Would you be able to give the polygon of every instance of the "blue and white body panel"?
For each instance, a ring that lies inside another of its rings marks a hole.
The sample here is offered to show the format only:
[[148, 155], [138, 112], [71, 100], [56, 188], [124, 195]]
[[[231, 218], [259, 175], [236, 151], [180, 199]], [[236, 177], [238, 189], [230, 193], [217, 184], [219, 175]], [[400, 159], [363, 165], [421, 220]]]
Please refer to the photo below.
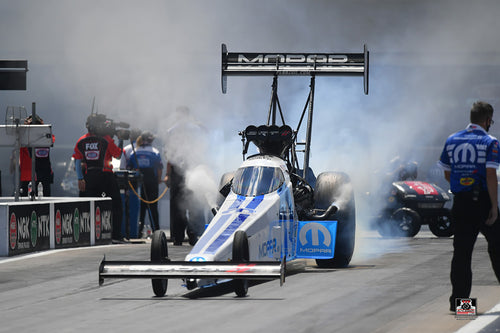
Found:
[[[301, 258], [318, 258], [333, 257], [335, 231], [329, 233], [322, 220], [311, 222], [301, 221], [301, 226], [313, 223], [316, 227], [305, 227], [300, 239], [300, 244], [297, 245], [299, 228], [299, 222], [294, 208], [293, 193], [293, 188], [285, 161], [275, 156], [259, 155], [247, 159], [240, 168], [257, 167], [279, 168], [283, 175], [283, 181], [277, 189], [269, 193], [253, 196], [243, 196], [234, 192], [235, 184], [224, 202], [190, 253], [186, 256], [185, 261], [190, 262], [230, 261], [232, 257], [232, 249], [234, 233], [238, 230], [245, 231], [248, 237], [250, 261], [280, 261], [283, 257], [287, 262], [297, 258], [297, 248]], [[214, 283], [214, 280], [207, 281], [199, 280], [198, 286]], [[323, 249], [310, 250], [313, 245], [317, 247], [323, 245]]]
[[234, 232], [239, 229], [245, 231], [249, 239], [250, 261], [267, 261], [271, 259], [280, 260], [283, 255], [289, 258], [293, 257], [294, 241], [296, 233], [296, 224], [297, 218], [293, 208], [293, 191], [285, 162], [277, 157], [262, 155], [248, 159], [242, 164], [241, 168], [256, 166], [279, 168], [283, 172], [284, 180], [278, 189], [270, 193], [254, 196], [244, 196], [237, 194], [232, 190], [192, 250], [186, 257], [186, 261], [227, 261], [232, 259], [232, 244]]

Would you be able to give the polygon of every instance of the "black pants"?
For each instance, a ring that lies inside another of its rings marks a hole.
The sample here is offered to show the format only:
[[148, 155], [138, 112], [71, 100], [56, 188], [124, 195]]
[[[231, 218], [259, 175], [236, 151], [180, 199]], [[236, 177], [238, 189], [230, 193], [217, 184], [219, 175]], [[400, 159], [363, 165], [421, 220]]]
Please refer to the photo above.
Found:
[[116, 178], [112, 172], [105, 172], [97, 170], [89, 170], [84, 177], [86, 183], [85, 188], [85, 192], [80, 192], [80, 196], [85, 197], [111, 197], [112, 201], [112, 224], [113, 222], [112, 239], [118, 240], [122, 238], [121, 231], [122, 215], [123, 217], [122, 202], [119, 187]]
[[184, 201], [180, 192], [180, 190], [171, 188], [170, 205], [170, 229], [171, 237], [173, 242], [178, 244], [183, 242], [185, 237], [185, 233], [187, 225], [186, 211], [184, 207]]
[[499, 218], [492, 226], [487, 226], [485, 222], [488, 216], [491, 205], [488, 192], [481, 192], [477, 201], [474, 201], [470, 192], [468, 193], [460, 193], [455, 195], [452, 211], [453, 222], [455, 230], [453, 244], [454, 249], [450, 275], [452, 286], [452, 294], [449, 301], [454, 302], [454, 298], [467, 298], [470, 296], [472, 281], [472, 274], [471, 263], [473, 248], [479, 232], [484, 235], [488, 243], [488, 251], [492, 266], [498, 281], [500, 282], [500, 222]]
[[[145, 222], [146, 213], [149, 218], [153, 230], [159, 230], [159, 221], [158, 204], [157, 202], [149, 204], [141, 201], [140, 206], [140, 214], [139, 221], [141, 221], [139, 228], [139, 237], [142, 233]], [[159, 195], [158, 184], [157, 179], [150, 180], [144, 179], [143, 185], [141, 187], [141, 196], [144, 200], [149, 201], [153, 201], [157, 199]]]

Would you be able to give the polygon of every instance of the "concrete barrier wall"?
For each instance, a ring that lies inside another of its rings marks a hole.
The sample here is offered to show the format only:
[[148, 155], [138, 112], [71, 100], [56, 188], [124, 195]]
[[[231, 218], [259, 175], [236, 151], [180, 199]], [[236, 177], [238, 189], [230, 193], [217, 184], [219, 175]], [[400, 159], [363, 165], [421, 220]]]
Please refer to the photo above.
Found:
[[13, 198], [4, 197], [0, 199], [0, 256], [10, 256], [50, 249], [111, 244], [112, 220], [111, 198], [57, 198], [53, 197], [32, 201], [26, 198], [22, 198], [16, 203]]

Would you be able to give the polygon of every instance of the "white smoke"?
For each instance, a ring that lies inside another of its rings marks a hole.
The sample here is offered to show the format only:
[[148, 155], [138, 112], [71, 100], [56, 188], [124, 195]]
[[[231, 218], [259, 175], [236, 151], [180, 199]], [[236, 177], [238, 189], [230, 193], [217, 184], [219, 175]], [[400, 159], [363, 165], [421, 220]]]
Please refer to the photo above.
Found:
[[[228, 79], [228, 92], [223, 96], [220, 86], [220, 44], [226, 43], [230, 51], [267, 52], [362, 52], [365, 42], [370, 52], [370, 94], [364, 97], [361, 78], [317, 78], [311, 164], [315, 172], [341, 170], [349, 174], [355, 186], [359, 216], [366, 212], [367, 206], [359, 197], [376, 179], [374, 172], [382, 169], [394, 156], [409, 152], [420, 164], [419, 173], [424, 177], [429, 166], [438, 159], [440, 147], [450, 133], [467, 125], [470, 102], [477, 98], [488, 99], [498, 109], [498, 53], [500, 22], [497, 18], [499, 4], [494, 0], [464, 1], [449, 0], [395, 1], [346, 0], [309, 2], [300, 0], [254, 1], [196, 0], [139, 2], [130, 0], [88, 1], [49, 0], [41, 2], [19, 0], [0, 3], [0, 59], [29, 59], [28, 90], [24, 92], [0, 92], [0, 112], [8, 105], [27, 105], [37, 101], [37, 111], [47, 123], [52, 123], [56, 139], [54, 153], [63, 148], [68, 150], [85, 131], [85, 121], [95, 95], [99, 111], [116, 120], [130, 122], [134, 127], [155, 132], [163, 141], [168, 159], [183, 159], [190, 170], [202, 165], [202, 170], [214, 172], [209, 182], [216, 184], [221, 173], [236, 169], [241, 161], [241, 143], [237, 133], [248, 125], [265, 123], [270, 94], [271, 78], [232, 77]], [[308, 78], [280, 78], [278, 91], [287, 122], [294, 127], [308, 92]], [[168, 140], [166, 132], [179, 121], [202, 126], [203, 130]], [[190, 113], [186, 120], [178, 116], [178, 106], [186, 106]], [[4, 186], [11, 182], [5, 171], [2, 176]], [[498, 130], [493, 126], [492, 134], [498, 136]]]

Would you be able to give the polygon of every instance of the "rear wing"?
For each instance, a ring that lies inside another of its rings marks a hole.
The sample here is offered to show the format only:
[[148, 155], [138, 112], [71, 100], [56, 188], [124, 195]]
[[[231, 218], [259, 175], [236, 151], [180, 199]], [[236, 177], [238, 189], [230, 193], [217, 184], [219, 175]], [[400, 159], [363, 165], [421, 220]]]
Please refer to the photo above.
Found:
[[222, 44], [222, 63], [221, 80], [223, 93], [226, 93], [227, 87], [227, 76], [275, 76], [279, 75], [298, 76], [363, 76], [364, 82], [364, 92], [368, 95], [369, 53], [365, 44], [363, 53], [258, 53], [228, 52], [225, 44]]

